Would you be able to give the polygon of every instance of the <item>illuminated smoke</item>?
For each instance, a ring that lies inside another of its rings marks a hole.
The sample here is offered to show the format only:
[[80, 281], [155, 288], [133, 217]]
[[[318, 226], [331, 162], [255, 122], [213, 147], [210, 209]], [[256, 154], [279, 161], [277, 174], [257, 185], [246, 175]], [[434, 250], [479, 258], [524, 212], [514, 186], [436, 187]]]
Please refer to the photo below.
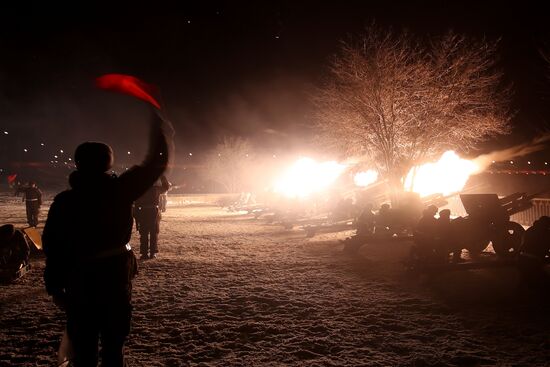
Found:
[[314, 193], [322, 191], [334, 183], [339, 176], [345, 171], [346, 165], [338, 163], [334, 161], [317, 162], [310, 158], [299, 158], [284, 174], [274, 185], [274, 191], [290, 198], [304, 198]]
[[437, 193], [445, 195], [448, 195], [462, 190], [468, 179], [473, 174], [479, 172], [479, 166], [473, 161], [461, 158], [453, 151], [446, 151], [437, 162], [428, 163], [412, 168], [406, 177], [404, 185], [406, 190], [416, 192], [422, 197]]
[[481, 171], [487, 168], [494, 162], [509, 160], [536, 152], [546, 148], [546, 144], [550, 139], [550, 134], [546, 134], [532, 140], [531, 142], [522, 144], [502, 150], [478, 156], [472, 160], [480, 167], [479, 170]]
[[366, 187], [377, 181], [378, 177], [378, 173], [374, 170], [366, 170], [368, 171], [358, 172], [354, 177], [354, 182], [356, 186], [361, 187]]
[[462, 190], [471, 175], [480, 173], [493, 163], [500, 161], [511, 160], [515, 158], [527, 155], [545, 148], [547, 143], [550, 139], [550, 134], [546, 134], [528, 143], [521, 144], [513, 147], [481, 155], [471, 160], [461, 158], [453, 151], [446, 151], [437, 162], [432, 162], [412, 168], [406, 177], [404, 185], [406, 190], [416, 192], [423, 196], [439, 193], [439, 194], [448, 195]]

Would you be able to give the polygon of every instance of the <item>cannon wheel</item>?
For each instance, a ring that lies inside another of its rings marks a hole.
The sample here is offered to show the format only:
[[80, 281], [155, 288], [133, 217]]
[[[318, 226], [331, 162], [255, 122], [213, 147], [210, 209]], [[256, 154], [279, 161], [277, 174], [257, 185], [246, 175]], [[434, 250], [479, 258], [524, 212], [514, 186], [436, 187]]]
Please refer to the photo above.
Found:
[[473, 256], [479, 255], [488, 246], [490, 241], [488, 239], [482, 238], [471, 238], [467, 243], [467, 245], [463, 247]]
[[494, 239], [492, 242], [495, 253], [500, 256], [508, 256], [512, 254], [516, 254], [519, 250], [525, 230], [518, 222], [508, 221], [505, 225], [499, 237]]
[[467, 250], [471, 256], [477, 256], [490, 244], [490, 237], [487, 232], [487, 228], [478, 225], [469, 218], [465, 218], [459, 217], [452, 222], [454, 225], [454, 235], [457, 247]]

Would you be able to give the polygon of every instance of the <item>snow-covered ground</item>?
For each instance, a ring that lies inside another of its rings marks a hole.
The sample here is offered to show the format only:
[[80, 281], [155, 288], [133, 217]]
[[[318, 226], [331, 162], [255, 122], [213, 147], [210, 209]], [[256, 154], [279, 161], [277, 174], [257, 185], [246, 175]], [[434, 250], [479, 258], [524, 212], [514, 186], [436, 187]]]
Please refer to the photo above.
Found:
[[[481, 270], [449, 274], [430, 279], [406, 272], [401, 263], [411, 244], [403, 243], [364, 246], [355, 256], [344, 253], [336, 235], [326, 234], [307, 239], [301, 230], [288, 231], [245, 215], [231, 214], [211, 206], [184, 208], [169, 208], [163, 219], [160, 240], [160, 259], [143, 262], [134, 289], [134, 320], [127, 351], [131, 366], [279, 366], [284, 365], [307, 366], [487, 366], [544, 366], [550, 363], [550, 317], [548, 305], [534, 300], [523, 301], [516, 298], [517, 275], [514, 269]], [[13, 285], [0, 286], [0, 366], [53, 366], [63, 328], [63, 314], [54, 307], [44, 290], [42, 281], [43, 259], [35, 258], [30, 273]], [[11, 222], [20, 227], [25, 225], [23, 205], [3, 196], [0, 205], [0, 223]], [[135, 235], [132, 241], [135, 248], [139, 239]]]

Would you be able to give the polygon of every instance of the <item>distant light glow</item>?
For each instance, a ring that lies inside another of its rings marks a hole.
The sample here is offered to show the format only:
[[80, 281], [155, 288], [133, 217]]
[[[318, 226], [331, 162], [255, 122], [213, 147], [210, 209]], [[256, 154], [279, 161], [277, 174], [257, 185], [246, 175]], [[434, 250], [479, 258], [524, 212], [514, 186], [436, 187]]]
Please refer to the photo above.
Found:
[[24, 150], [23, 148], [24, 152], [28, 152], [28, 149], [24, 148]]
[[364, 187], [368, 186], [373, 183], [378, 179], [378, 175], [377, 171], [373, 170], [369, 170], [362, 172], [358, 172], [354, 177], [354, 182], [356, 186], [360, 187]]
[[45, 144], [44, 143], [40, 143], [41, 146], [45, 146]]
[[63, 149], [60, 149], [60, 153], [64, 153]]
[[2, 132], [6, 135], [10, 134], [7, 132], [9, 131], [7, 131]]
[[193, 155], [190, 151], [189, 154], [189, 156], [192, 156]]
[[419, 166], [410, 170], [405, 180], [405, 190], [419, 193], [422, 197], [437, 193], [445, 195], [461, 191], [471, 175], [479, 171], [480, 167], [472, 161], [460, 158], [454, 151], [446, 151], [437, 162], [429, 163]]
[[57, 159], [59, 157], [57, 155], [53, 155], [55, 156], [53, 157]]
[[68, 161], [72, 161], [72, 158], [68, 158]]
[[528, 163], [529, 166], [531, 163], [531, 161], [526, 162]]
[[514, 161], [510, 161], [510, 164], [514, 164]]
[[314, 193], [322, 191], [330, 186], [343, 172], [347, 167], [334, 161], [318, 162], [312, 159], [303, 157], [297, 160], [283, 175], [280, 179], [276, 181], [273, 187], [274, 191], [290, 198], [304, 198]]
[[126, 153], [129, 155], [132, 153], [129, 151]]

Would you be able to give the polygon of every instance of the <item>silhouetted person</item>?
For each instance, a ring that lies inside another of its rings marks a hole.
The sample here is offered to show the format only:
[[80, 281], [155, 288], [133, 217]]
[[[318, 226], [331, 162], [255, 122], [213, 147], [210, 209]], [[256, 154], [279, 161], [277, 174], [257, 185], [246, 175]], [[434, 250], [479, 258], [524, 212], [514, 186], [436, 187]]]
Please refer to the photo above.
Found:
[[160, 181], [160, 185], [156, 184], [147, 190], [144, 195], [137, 199], [134, 205], [134, 216], [136, 221], [136, 225], [140, 234], [140, 249], [141, 259], [156, 258], [158, 251], [158, 238], [161, 215], [160, 201], [162, 195], [168, 191], [170, 185], [165, 176], [161, 176]]
[[414, 239], [414, 245], [412, 249], [412, 255], [424, 260], [433, 260], [437, 255], [435, 249], [435, 244], [437, 233], [437, 221], [434, 217], [438, 210], [435, 205], [430, 205], [423, 211], [422, 216], [415, 227], [413, 241]]
[[450, 217], [451, 211], [448, 209], [444, 209], [439, 212], [439, 218], [437, 219], [436, 234], [436, 241], [437, 241], [435, 249], [443, 260], [447, 260], [449, 253], [453, 253], [453, 261], [455, 262], [460, 260], [461, 256], [461, 249], [458, 248], [457, 242], [455, 238], [453, 228]]
[[372, 210], [373, 206], [371, 203], [366, 203], [362, 211], [357, 220], [357, 227], [356, 236], [371, 236], [374, 232], [375, 216]]
[[548, 275], [545, 273], [544, 268], [547, 256], [550, 256], [550, 217], [543, 216], [536, 220], [533, 224], [524, 234], [523, 240], [518, 259], [518, 265], [523, 285], [530, 288], [538, 289], [549, 285]]
[[26, 205], [26, 209], [27, 221], [30, 227], [35, 227], [38, 225], [38, 218], [40, 207], [42, 203], [42, 193], [37, 186], [36, 183], [31, 181], [28, 186], [18, 191], [23, 192], [23, 200]]
[[167, 196], [167, 192], [164, 193], [160, 195], [159, 206], [160, 212], [162, 213], [166, 212], [167, 207], [167, 203], [168, 199]]
[[74, 158], [77, 169], [69, 177], [71, 189], [58, 194], [51, 205], [43, 235], [43, 248], [46, 255], [46, 266], [44, 276], [46, 289], [57, 305], [65, 310], [67, 318], [67, 331], [75, 351], [74, 366], [96, 366], [98, 359], [98, 340], [101, 339], [102, 366], [124, 366], [123, 347], [130, 330], [131, 316], [131, 298], [132, 280], [137, 272], [137, 263], [129, 244], [133, 225], [132, 203], [149, 189], [167, 168], [169, 152], [169, 137], [173, 133], [170, 124], [153, 114], [148, 155], [142, 165], [133, 167], [118, 177], [107, 173], [113, 163], [113, 152], [107, 144], [93, 142], [86, 142], [77, 147]]
[[14, 187], [14, 196], [19, 197], [19, 193], [20, 195], [23, 191], [25, 187], [22, 185], [20, 181], [18, 181], [14, 184], [13, 189]]
[[392, 219], [392, 210], [389, 204], [382, 204], [379, 209], [375, 217], [375, 235], [391, 235]]
[[28, 243], [22, 231], [15, 229], [13, 225], [7, 224], [0, 227], [0, 269], [14, 276], [21, 267], [27, 264], [29, 260], [30, 250]]

